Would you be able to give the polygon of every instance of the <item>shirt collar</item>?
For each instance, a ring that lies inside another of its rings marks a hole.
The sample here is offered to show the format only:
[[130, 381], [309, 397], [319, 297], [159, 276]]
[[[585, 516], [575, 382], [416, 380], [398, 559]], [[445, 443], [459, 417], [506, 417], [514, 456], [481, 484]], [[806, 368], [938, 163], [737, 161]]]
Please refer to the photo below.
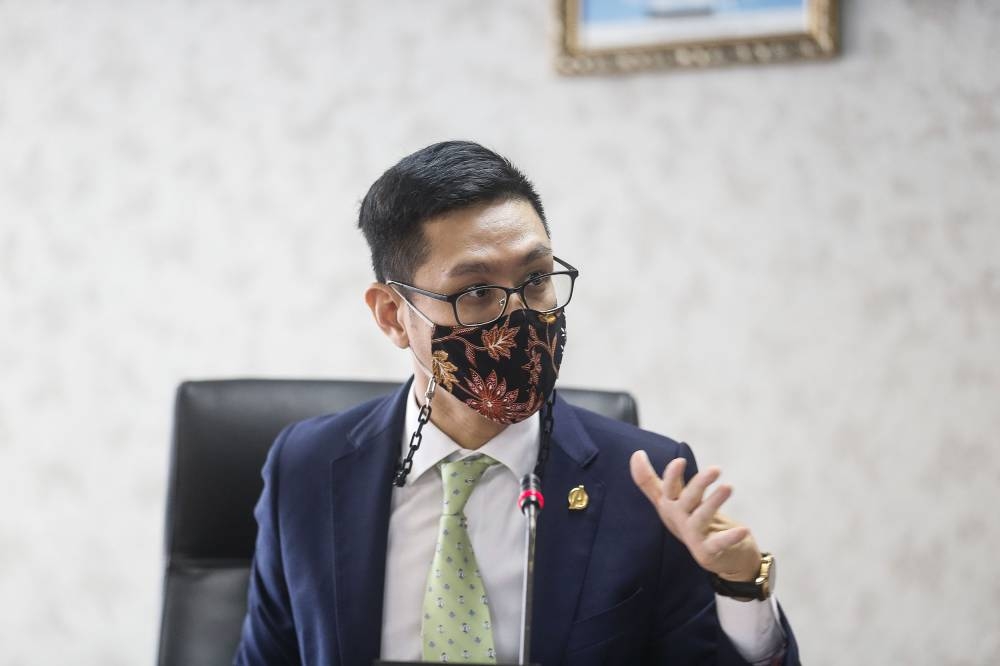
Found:
[[[538, 455], [540, 434], [540, 415], [536, 414], [518, 423], [509, 425], [477, 450], [464, 449], [430, 421], [423, 426], [421, 446], [413, 457], [413, 465], [407, 479], [407, 485], [414, 483], [426, 472], [446, 458], [456, 460], [479, 454], [487, 455], [500, 463], [519, 480], [533, 469]], [[406, 456], [411, 436], [418, 426], [419, 405], [415, 391], [411, 391], [410, 397], [407, 401], [405, 424], [401, 446], [402, 456]]]

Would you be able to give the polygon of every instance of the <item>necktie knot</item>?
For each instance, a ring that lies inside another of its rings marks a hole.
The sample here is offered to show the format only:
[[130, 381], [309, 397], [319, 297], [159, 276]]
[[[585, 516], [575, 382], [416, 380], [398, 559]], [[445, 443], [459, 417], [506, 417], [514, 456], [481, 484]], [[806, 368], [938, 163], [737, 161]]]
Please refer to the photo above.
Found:
[[439, 463], [444, 490], [442, 511], [444, 515], [460, 515], [464, 508], [475, 486], [488, 468], [498, 462], [487, 456], [482, 455], [449, 462]]

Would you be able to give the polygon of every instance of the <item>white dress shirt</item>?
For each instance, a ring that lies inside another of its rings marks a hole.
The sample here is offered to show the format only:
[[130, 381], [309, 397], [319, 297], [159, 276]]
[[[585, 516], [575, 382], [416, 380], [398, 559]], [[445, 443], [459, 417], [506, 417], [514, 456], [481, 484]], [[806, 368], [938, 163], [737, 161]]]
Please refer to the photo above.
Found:
[[[381, 648], [381, 659], [419, 661], [422, 657], [421, 628], [422, 608], [426, 578], [433, 558], [442, 506], [443, 485], [436, 464], [443, 460], [455, 460], [482, 453], [501, 463], [487, 469], [465, 505], [469, 536], [489, 599], [498, 661], [516, 662], [521, 624], [521, 597], [524, 551], [524, 520], [516, 505], [522, 476], [533, 470], [539, 445], [540, 419], [535, 417], [509, 426], [478, 450], [465, 450], [429, 421], [422, 430], [422, 441], [405, 486], [393, 488], [387, 550]], [[744, 658], [753, 663], [777, 652], [784, 640], [774, 600], [742, 602], [717, 595], [719, 623]], [[416, 427], [419, 408], [415, 394], [408, 401], [401, 450], [405, 455], [412, 432]]]

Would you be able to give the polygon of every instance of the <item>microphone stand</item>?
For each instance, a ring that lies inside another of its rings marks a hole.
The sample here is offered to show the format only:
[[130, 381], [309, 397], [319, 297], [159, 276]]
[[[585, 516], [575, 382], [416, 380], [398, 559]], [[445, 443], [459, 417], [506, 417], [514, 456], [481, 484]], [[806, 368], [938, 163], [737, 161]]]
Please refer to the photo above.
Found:
[[518, 500], [518, 505], [525, 517], [525, 554], [522, 591], [522, 622], [518, 656], [518, 665], [529, 665], [530, 655], [535, 548], [537, 521], [537, 516], [545, 503], [540, 487], [540, 479], [534, 474], [527, 474], [522, 478], [521, 485], [522, 491]]

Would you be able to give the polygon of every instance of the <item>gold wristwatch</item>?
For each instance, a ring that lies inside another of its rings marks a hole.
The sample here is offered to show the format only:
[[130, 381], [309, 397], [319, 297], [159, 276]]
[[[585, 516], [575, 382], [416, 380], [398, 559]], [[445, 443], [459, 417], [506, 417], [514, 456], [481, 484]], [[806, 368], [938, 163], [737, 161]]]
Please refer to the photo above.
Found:
[[734, 598], [764, 600], [771, 596], [775, 587], [776, 575], [775, 559], [771, 553], [762, 553], [759, 571], [757, 576], [753, 581], [737, 582], [725, 580], [713, 574], [711, 576], [715, 592], [721, 595]]

